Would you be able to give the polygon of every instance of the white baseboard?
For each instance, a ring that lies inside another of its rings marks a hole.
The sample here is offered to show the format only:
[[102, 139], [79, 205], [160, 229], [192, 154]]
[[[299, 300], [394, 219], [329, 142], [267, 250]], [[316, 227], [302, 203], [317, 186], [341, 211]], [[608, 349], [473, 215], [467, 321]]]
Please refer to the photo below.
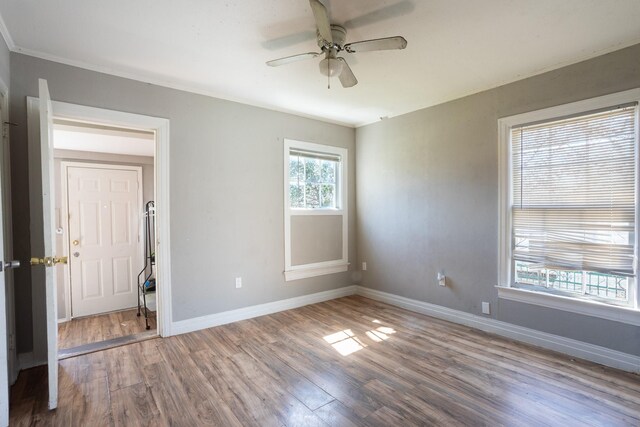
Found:
[[35, 360], [33, 352], [28, 352], [26, 353], [22, 353], [18, 354], [18, 360], [19, 370], [23, 370], [31, 368], [38, 366], [46, 365], [48, 361], [44, 360]]
[[509, 338], [597, 363], [635, 373], [640, 373], [640, 357], [584, 342], [555, 335], [501, 321], [456, 310], [360, 286], [356, 286], [356, 294], [427, 315], [467, 326]]
[[179, 321], [173, 323], [171, 329], [172, 335], [177, 335], [217, 326], [283, 311], [350, 295], [356, 293], [357, 286], [354, 285], [345, 287], [273, 302], [251, 306], [200, 317]]

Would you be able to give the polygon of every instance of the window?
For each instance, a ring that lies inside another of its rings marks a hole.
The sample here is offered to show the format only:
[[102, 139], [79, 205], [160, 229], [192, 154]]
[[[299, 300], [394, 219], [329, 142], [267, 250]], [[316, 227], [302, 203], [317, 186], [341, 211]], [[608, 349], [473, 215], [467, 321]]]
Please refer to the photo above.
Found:
[[636, 285], [638, 141], [638, 91], [631, 91], [522, 115], [501, 120], [501, 180], [503, 203], [501, 211], [501, 286], [565, 297], [633, 308], [637, 308]]
[[344, 271], [348, 269], [347, 253], [348, 245], [347, 230], [348, 218], [346, 204], [347, 150], [337, 147], [290, 140], [284, 140], [285, 240], [285, 277], [287, 281]]
[[338, 208], [337, 187], [340, 156], [296, 150], [290, 150], [289, 155], [289, 199], [291, 208], [305, 208], [309, 209], [326, 208]]

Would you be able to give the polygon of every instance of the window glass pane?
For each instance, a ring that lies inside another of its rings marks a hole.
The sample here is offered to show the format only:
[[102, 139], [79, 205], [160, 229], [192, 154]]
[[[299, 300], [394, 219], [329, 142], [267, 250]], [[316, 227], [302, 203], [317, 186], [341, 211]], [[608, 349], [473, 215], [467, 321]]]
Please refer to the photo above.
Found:
[[306, 183], [305, 186], [305, 207], [310, 208], [316, 208], [320, 207], [320, 185], [316, 184]]
[[290, 185], [290, 206], [294, 208], [304, 208], [304, 187], [302, 184], [292, 183]]
[[316, 159], [311, 159], [307, 158], [305, 161], [305, 181], [309, 183], [313, 183], [320, 182], [320, 160]]
[[588, 271], [565, 270], [548, 268], [543, 268], [539, 265], [526, 262], [516, 261], [515, 267], [516, 282], [521, 285], [527, 285], [544, 287], [552, 291], [557, 291], [579, 295], [583, 295], [612, 300], [627, 301], [628, 293], [631, 279], [624, 276]]
[[300, 158], [296, 156], [291, 156], [289, 163], [289, 174], [290, 180], [297, 180], [304, 181], [304, 166], [303, 162]]
[[321, 188], [321, 207], [328, 208], [332, 208], [336, 207], [335, 198], [335, 185], [329, 184], [323, 184]]
[[336, 183], [336, 176], [335, 172], [336, 162], [323, 160], [321, 164], [321, 181], [324, 183]]

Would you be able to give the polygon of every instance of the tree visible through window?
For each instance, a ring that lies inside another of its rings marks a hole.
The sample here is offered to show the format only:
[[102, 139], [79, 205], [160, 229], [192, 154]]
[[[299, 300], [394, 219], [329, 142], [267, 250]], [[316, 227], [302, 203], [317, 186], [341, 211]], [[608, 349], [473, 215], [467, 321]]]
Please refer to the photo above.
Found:
[[326, 208], [337, 208], [337, 192], [338, 168], [340, 160], [338, 157], [298, 151], [291, 151], [289, 158], [289, 191], [291, 208], [305, 208], [309, 209]]

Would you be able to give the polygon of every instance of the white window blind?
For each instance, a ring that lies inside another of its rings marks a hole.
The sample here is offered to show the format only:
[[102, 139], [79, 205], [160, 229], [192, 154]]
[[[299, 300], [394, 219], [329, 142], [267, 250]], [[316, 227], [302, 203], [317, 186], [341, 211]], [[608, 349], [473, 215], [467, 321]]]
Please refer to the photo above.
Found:
[[512, 256], [514, 261], [525, 261], [541, 268], [590, 271], [630, 276], [634, 275], [636, 180], [636, 104], [562, 119], [512, 128], [511, 133], [513, 194], [512, 217]]

